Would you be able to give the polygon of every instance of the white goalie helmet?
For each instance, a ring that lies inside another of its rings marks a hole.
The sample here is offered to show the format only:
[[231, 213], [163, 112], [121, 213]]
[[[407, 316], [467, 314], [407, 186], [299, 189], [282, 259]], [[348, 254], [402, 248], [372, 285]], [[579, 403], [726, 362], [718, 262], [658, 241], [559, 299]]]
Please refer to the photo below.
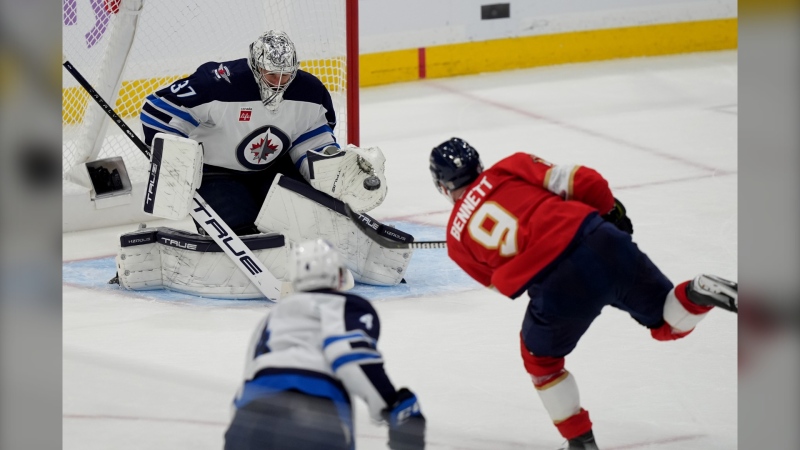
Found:
[[300, 243], [292, 248], [289, 255], [289, 278], [295, 291], [307, 291], [319, 289], [327, 289], [342, 290], [347, 270], [342, 259], [336, 250], [324, 238]]
[[281, 101], [283, 93], [295, 77], [299, 66], [295, 45], [284, 31], [270, 30], [260, 36], [250, 45], [248, 63], [258, 84], [263, 103], [267, 106], [275, 106]]

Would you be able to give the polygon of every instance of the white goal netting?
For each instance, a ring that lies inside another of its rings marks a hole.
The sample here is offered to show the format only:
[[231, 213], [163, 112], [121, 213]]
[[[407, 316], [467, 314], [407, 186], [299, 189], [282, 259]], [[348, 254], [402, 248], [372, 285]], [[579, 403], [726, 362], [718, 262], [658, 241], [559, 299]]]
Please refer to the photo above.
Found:
[[[345, 0], [63, 0], [63, 54], [141, 138], [139, 112], [146, 96], [180, 78], [190, 74], [201, 64], [208, 61], [222, 61], [246, 57], [249, 44], [267, 29], [279, 29], [287, 32], [296, 45], [302, 69], [313, 73], [323, 81], [331, 92], [338, 119], [336, 134], [340, 142], [347, 142], [346, 27]], [[123, 157], [132, 182], [146, 180], [148, 164], [144, 156], [110, 119], [66, 70], [62, 69], [63, 170], [65, 175], [77, 164], [113, 156]]]

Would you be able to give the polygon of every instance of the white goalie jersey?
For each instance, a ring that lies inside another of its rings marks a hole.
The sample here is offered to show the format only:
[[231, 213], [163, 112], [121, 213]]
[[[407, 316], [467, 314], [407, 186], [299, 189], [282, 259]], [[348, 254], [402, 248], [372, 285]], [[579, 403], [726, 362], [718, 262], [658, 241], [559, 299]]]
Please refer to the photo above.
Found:
[[202, 142], [205, 150], [204, 162], [210, 165], [240, 171], [260, 171], [269, 167], [280, 157], [288, 154], [302, 174], [308, 179], [309, 171], [306, 157], [307, 151], [320, 151], [329, 145], [339, 147], [333, 135], [336, 119], [330, 95], [320, 80], [308, 73], [299, 70], [295, 79], [283, 94], [283, 100], [277, 110], [269, 110], [262, 104], [259, 89], [245, 58], [232, 61], [205, 63], [193, 74], [148, 96], [141, 112], [145, 143], [149, 145], [157, 132], [172, 134]]
[[206, 165], [244, 172], [268, 170], [280, 158], [289, 157], [302, 175], [314, 188], [347, 202], [359, 212], [372, 210], [383, 202], [387, 192], [384, 168], [385, 157], [379, 147], [363, 148], [348, 146], [343, 150], [333, 135], [336, 119], [330, 94], [321, 81], [311, 74], [300, 70], [283, 95], [277, 108], [269, 109], [262, 104], [259, 88], [245, 58], [233, 61], [205, 63], [193, 74], [147, 96], [140, 115], [146, 145], [152, 145], [156, 133], [163, 133], [183, 137], [203, 144], [203, 161]]
[[376, 312], [368, 301], [356, 295], [326, 290], [292, 294], [281, 301], [259, 325], [253, 335], [248, 349], [244, 383], [234, 403], [239, 408], [267, 389], [273, 391], [291, 389], [348, 403], [350, 393], [366, 400], [372, 419], [382, 421], [380, 411], [396, 399], [397, 392], [384, 370], [382, 356], [377, 347], [380, 330], [380, 322]]

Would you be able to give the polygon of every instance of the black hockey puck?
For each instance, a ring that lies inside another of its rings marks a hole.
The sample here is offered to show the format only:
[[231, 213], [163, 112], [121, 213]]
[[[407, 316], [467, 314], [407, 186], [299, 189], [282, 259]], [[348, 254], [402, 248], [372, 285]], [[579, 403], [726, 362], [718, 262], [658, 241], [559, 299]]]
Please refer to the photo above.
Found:
[[380, 180], [377, 176], [373, 175], [364, 180], [363, 185], [366, 190], [372, 191], [377, 189], [381, 187], [381, 182]]

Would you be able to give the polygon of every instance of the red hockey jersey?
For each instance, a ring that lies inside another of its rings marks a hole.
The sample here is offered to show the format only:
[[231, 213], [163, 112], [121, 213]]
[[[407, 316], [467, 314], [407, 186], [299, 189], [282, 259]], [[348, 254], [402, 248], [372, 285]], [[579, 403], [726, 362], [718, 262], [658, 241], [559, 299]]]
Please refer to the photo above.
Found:
[[449, 257], [474, 279], [486, 286], [492, 286], [505, 295], [514, 298], [522, 294], [530, 280], [563, 252], [578, 231], [584, 219], [592, 212], [608, 213], [614, 205], [614, 199], [607, 182], [599, 173], [590, 168], [574, 165], [553, 165], [533, 155], [522, 153], [516, 153], [500, 161], [482, 173], [466, 190], [464, 194], [455, 204], [447, 226], [447, 244]]

